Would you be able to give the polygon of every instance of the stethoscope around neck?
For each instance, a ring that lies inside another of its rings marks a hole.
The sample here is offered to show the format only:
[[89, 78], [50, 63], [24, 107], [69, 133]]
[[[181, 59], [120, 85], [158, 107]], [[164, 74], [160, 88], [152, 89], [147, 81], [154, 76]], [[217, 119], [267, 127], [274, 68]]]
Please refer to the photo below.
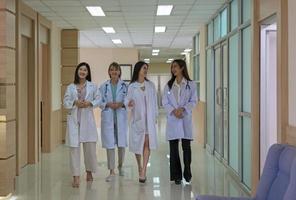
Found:
[[[189, 81], [187, 79], [186, 82], [185, 90], [188, 90], [186, 89], [190, 90], [191, 88], [189, 84]], [[171, 89], [173, 88], [170, 88], [168, 92], [168, 94], [171, 94]]]
[[[126, 94], [127, 87], [125, 83], [121, 83], [121, 87], [119, 91], [123, 90], [123, 94]], [[105, 84], [104, 97], [107, 98], [108, 88], [108, 83]]]

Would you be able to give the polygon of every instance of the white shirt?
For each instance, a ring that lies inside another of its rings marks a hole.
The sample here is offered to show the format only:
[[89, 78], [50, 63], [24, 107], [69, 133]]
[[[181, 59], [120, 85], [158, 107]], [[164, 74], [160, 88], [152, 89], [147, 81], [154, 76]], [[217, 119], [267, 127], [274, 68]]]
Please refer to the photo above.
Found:
[[177, 102], [178, 103], [179, 103], [181, 91], [181, 84], [186, 84], [186, 80], [184, 77], [179, 85], [177, 82], [177, 79], [174, 80], [176, 81], [174, 81], [172, 89], [173, 89], [173, 93]]

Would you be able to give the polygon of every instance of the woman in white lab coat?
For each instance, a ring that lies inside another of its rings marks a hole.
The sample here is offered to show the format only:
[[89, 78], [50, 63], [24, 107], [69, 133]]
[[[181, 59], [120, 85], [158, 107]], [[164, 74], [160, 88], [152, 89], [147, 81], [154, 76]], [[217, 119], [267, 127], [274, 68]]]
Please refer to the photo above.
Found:
[[127, 86], [124, 81], [120, 80], [121, 74], [121, 69], [118, 63], [112, 62], [108, 69], [108, 73], [111, 79], [107, 81], [100, 86], [100, 92], [101, 96], [100, 105], [99, 105], [102, 110], [101, 113], [101, 139], [103, 148], [106, 148], [107, 154], [108, 168], [110, 172], [109, 176], [105, 179], [108, 183], [113, 180], [115, 175], [115, 148], [118, 147], [118, 167], [119, 175], [121, 176], [125, 175], [122, 169], [125, 153], [125, 147], [127, 147], [127, 111], [124, 103], [127, 93]]
[[73, 176], [73, 180], [72, 187], [79, 187], [80, 178], [80, 147], [81, 143], [83, 144], [84, 158], [85, 167], [87, 175], [87, 181], [93, 181], [92, 173], [95, 173], [97, 168], [96, 145], [98, 137], [96, 125], [94, 116], [93, 109], [99, 105], [100, 96], [96, 85], [91, 82], [91, 74], [90, 67], [87, 63], [83, 62], [76, 67], [74, 79], [74, 83], [70, 84], [67, 88], [65, 93], [63, 102], [64, 106], [68, 111], [67, 120], [66, 141], [66, 145], [70, 146], [70, 165]]
[[[132, 79], [128, 89], [128, 95], [126, 101], [126, 105], [131, 108], [130, 130], [129, 139], [129, 146], [131, 152], [135, 153], [136, 158], [138, 166], [139, 176], [139, 182], [144, 183], [146, 180], [146, 171], [151, 149], [156, 149], [157, 145], [156, 126], [156, 122], [158, 113], [157, 96], [155, 87], [153, 83], [146, 78], [148, 69], [148, 64], [144, 62], [140, 61], [135, 64]], [[143, 163], [141, 163], [141, 158], [143, 154]]]
[[182, 176], [182, 170], [180, 161], [178, 144], [180, 139], [182, 143], [183, 154], [184, 170], [183, 175], [186, 182], [190, 182], [192, 177], [190, 165], [191, 163], [191, 148], [190, 143], [193, 139], [192, 132], [192, 110], [195, 106], [197, 102], [197, 91], [195, 83], [189, 78], [187, 67], [185, 61], [180, 59], [172, 61], [171, 68], [171, 78], [165, 87], [162, 102], [167, 114], [166, 137], [169, 142], [170, 146], [170, 180], [173, 181], [177, 184], [181, 184]]

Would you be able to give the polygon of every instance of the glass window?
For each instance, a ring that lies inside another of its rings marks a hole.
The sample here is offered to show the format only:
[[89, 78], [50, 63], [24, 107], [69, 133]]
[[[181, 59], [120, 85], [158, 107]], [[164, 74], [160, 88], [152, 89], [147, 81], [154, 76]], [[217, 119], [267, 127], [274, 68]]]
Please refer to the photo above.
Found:
[[243, 82], [243, 111], [246, 112], [251, 112], [251, 31], [250, 33], [251, 29], [250, 27], [243, 29], [243, 35], [242, 33], [243, 38], [242, 57], [242, 64]]
[[250, 188], [249, 189], [251, 188], [251, 148], [250, 150], [251, 144], [251, 119], [247, 117], [243, 117], [243, 134], [242, 132], [243, 140], [243, 165], [242, 163], [243, 169], [243, 181], [246, 186]]
[[221, 29], [220, 24], [220, 15], [218, 15], [214, 20], [214, 41], [217, 41], [220, 37], [220, 27]]
[[238, 138], [239, 130], [239, 102], [238, 95], [239, 87], [238, 89], [239, 84], [239, 80], [238, 75], [239, 71], [238, 52], [238, 34], [236, 34], [229, 38], [229, 163], [232, 168], [237, 172], [238, 172], [239, 166], [239, 156], [238, 152], [239, 146], [239, 136]]
[[242, 2], [243, 10], [242, 8], [243, 13], [243, 17], [241, 18], [243, 18], [243, 22], [245, 22], [249, 20], [251, 15], [251, 0], [243, 0]]
[[208, 50], [207, 51], [207, 117], [206, 115], [207, 121], [207, 145], [208, 145], [212, 148], [210, 149], [214, 149], [214, 105], [214, 94], [215, 96], [214, 89], [214, 71], [212, 54], [212, 50], [210, 49]]
[[226, 34], [227, 36], [228, 28], [228, 21], [227, 12], [228, 14], [227, 10], [228, 11], [226, 7], [222, 12], [221, 15], [221, 37], [225, 36]]
[[194, 77], [196, 81], [199, 81], [200, 79], [200, 74], [199, 76], [200, 70], [199, 59], [199, 55], [195, 55], [197, 56], [194, 56], [194, 62], [195, 66], [194, 64], [195, 68], [194, 66], [195, 72], [195, 77]]
[[239, 12], [238, 5], [238, 0], [233, 0], [231, 3], [230, 7], [231, 13], [230, 11], [231, 15], [231, 31], [238, 27], [238, 20], [239, 22], [238, 17], [239, 16], [238, 13]]
[[208, 23], [208, 45], [209, 45], [213, 43], [213, 22], [212, 21], [209, 25]]

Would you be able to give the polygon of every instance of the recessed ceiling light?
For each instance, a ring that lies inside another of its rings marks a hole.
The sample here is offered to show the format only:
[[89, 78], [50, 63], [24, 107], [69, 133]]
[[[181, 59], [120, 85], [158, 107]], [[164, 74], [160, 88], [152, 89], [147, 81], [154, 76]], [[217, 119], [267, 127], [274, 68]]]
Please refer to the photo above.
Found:
[[143, 62], [150, 63], [150, 59], [148, 58], [147, 58], [143, 60], [145, 61]]
[[158, 53], [152, 53], [152, 56], [158, 56]]
[[115, 31], [113, 27], [102, 27], [103, 30], [107, 33], [115, 33]]
[[173, 8], [173, 5], [158, 5], [157, 12], [157, 16], [159, 16], [170, 15]]
[[185, 49], [184, 52], [191, 52], [192, 49]]
[[155, 33], [161, 33], [166, 31], [166, 26], [155, 26]]
[[89, 13], [93, 16], [105, 16], [105, 14], [101, 7], [97, 6], [88, 6], [86, 7]]
[[119, 39], [112, 39], [112, 42], [115, 44], [122, 44], [122, 41]]
[[159, 53], [161, 51], [158, 49], [153, 49], [152, 52], [155, 53]]

